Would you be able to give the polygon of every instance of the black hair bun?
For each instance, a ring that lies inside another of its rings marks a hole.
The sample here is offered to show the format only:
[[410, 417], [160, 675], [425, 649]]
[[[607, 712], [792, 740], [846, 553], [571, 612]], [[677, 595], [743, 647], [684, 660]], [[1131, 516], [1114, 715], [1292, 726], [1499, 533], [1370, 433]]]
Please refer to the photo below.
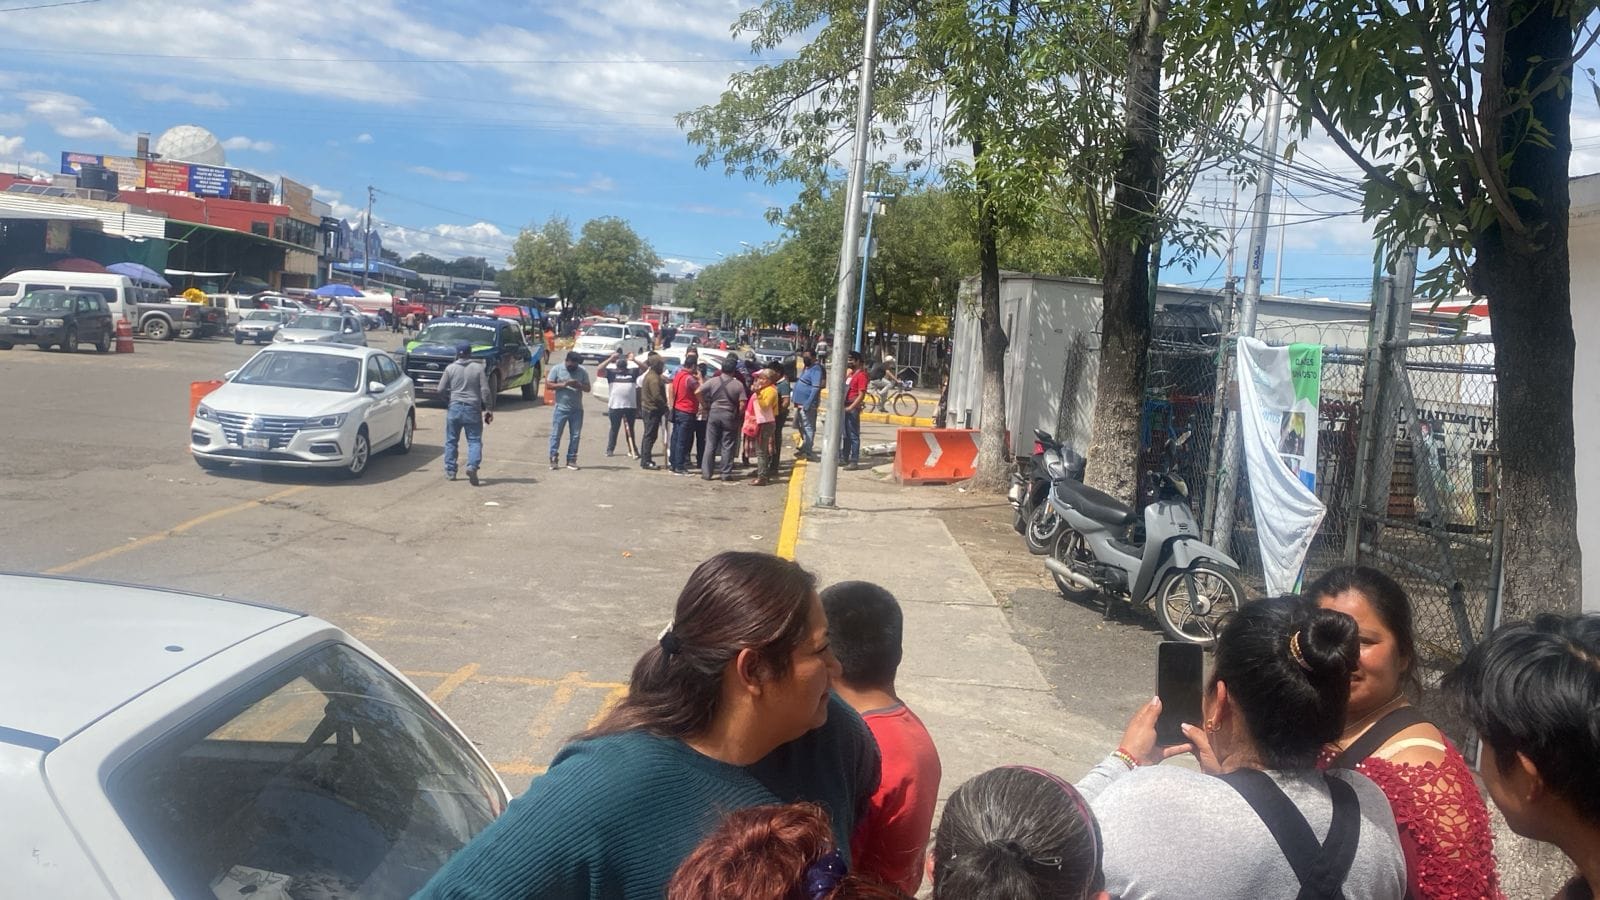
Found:
[[1344, 681], [1356, 670], [1359, 658], [1359, 632], [1354, 619], [1344, 613], [1314, 607], [1300, 626], [1298, 638], [1301, 659], [1294, 660], [1298, 664], [1303, 660], [1309, 678], [1314, 681]]

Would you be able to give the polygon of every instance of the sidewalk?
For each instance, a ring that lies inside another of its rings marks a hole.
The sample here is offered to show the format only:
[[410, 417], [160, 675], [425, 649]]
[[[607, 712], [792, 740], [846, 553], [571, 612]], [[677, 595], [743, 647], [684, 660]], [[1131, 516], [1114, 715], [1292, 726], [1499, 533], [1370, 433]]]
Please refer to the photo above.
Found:
[[[1117, 745], [1122, 730], [1065, 710], [1031, 654], [1016, 638], [1001, 606], [937, 511], [967, 499], [952, 488], [902, 487], [868, 470], [839, 473], [837, 508], [825, 510], [813, 507], [820, 466], [805, 465], [799, 497], [799, 525], [794, 557], [817, 574], [823, 585], [843, 580], [870, 580], [887, 587], [901, 602], [905, 617], [904, 657], [897, 687], [901, 696], [926, 723], [939, 749], [944, 769], [941, 800], [971, 776], [1002, 764], [1034, 765], [1076, 780]], [[865, 427], [862, 442], [867, 446], [894, 441], [892, 427]], [[971, 502], [992, 503], [995, 498], [972, 498]]]

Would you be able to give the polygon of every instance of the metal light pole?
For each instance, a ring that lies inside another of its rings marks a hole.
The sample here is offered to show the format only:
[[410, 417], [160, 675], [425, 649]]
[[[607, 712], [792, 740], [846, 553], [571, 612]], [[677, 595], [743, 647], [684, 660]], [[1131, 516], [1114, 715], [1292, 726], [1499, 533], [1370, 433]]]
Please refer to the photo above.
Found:
[[367, 288], [369, 283], [371, 267], [370, 260], [372, 224], [372, 210], [374, 199], [374, 187], [368, 185], [368, 204], [366, 212], [366, 225], [364, 235], [364, 268], [362, 282], [363, 289]]
[[861, 265], [854, 345], [855, 350], [859, 352], [863, 351], [865, 305], [870, 259], [874, 252], [873, 243], [873, 226], [875, 214], [882, 200], [893, 199], [896, 195], [869, 191], [865, 196], [867, 215], [865, 237], [861, 247]]
[[835, 507], [839, 449], [843, 428], [845, 397], [845, 366], [839, 358], [838, 348], [849, 346], [851, 286], [860, 221], [869, 137], [878, 22], [878, 0], [867, 0], [853, 160], [848, 188], [847, 203], [836, 282], [836, 303], [832, 347], [837, 348], [827, 373], [828, 401], [823, 433], [823, 453], [816, 506], [826, 508]]

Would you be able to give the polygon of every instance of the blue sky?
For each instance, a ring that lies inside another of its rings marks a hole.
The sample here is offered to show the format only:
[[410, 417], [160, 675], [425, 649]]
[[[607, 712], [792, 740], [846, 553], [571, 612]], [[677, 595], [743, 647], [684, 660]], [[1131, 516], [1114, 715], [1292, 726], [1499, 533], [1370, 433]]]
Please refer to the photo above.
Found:
[[[224, 139], [230, 164], [276, 179], [280, 174], [310, 185], [342, 215], [354, 218], [370, 184], [379, 189], [374, 215], [393, 250], [502, 258], [518, 229], [561, 213], [578, 223], [604, 214], [624, 217], [652, 243], [670, 271], [689, 271], [777, 236], [763, 212], [792, 200], [792, 190], [700, 169], [672, 114], [715, 100], [731, 72], [751, 64], [747, 46], [729, 35], [741, 0], [526, 3], [413, 3], [402, 0], [96, 0], [34, 11], [4, 9], [52, 0], [17, 0], [0, 10], [0, 167], [56, 170], [60, 152], [129, 153], [136, 133], [198, 123]], [[1360, 298], [1371, 270], [1370, 228], [1351, 215], [1294, 225], [1286, 233], [1285, 293]], [[1590, 91], [1577, 91], [1575, 175], [1600, 170], [1600, 117]], [[1353, 169], [1325, 140], [1303, 143], [1299, 158], [1345, 174]], [[1162, 279], [1220, 286], [1225, 273], [1214, 256]], [[1291, 217], [1350, 207], [1298, 188], [1289, 203]], [[1195, 198], [1229, 203], [1228, 188], [1209, 184]], [[1268, 289], [1273, 279], [1275, 236], [1266, 260]]]

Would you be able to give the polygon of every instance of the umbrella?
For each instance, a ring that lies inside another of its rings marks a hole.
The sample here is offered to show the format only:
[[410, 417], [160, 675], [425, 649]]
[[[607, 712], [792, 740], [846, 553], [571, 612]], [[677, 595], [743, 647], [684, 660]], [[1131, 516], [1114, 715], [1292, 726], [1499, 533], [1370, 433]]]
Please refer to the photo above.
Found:
[[329, 297], [358, 297], [363, 296], [360, 291], [347, 284], [341, 283], [331, 283], [318, 288], [312, 293], [316, 296]]
[[53, 270], [82, 273], [106, 273], [107, 269], [104, 265], [95, 261], [83, 258], [65, 258], [53, 263]]
[[106, 266], [106, 272], [123, 275], [136, 282], [170, 289], [171, 285], [169, 281], [153, 270], [146, 266], [133, 262], [123, 262]]

